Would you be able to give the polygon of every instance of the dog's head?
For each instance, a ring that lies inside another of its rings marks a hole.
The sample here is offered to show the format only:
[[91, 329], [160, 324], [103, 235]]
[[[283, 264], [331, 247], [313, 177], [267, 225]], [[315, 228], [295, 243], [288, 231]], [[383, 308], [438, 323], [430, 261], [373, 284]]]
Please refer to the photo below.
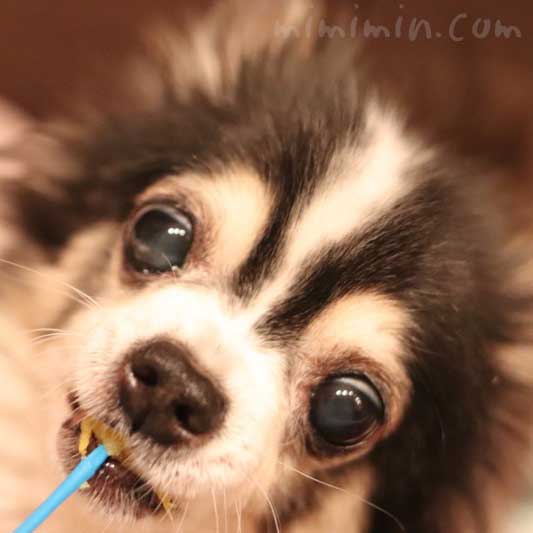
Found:
[[503, 254], [504, 240], [490, 196], [469, 169], [427, 148], [403, 128], [398, 117], [368, 93], [351, 72], [351, 56], [332, 43], [318, 47], [296, 42], [254, 51], [235, 66], [215, 47], [204, 66], [217, 79], [208, 84], [182, 80], [183, 70], [161, 72], [162, 88], [148, 107], [97, 119], [84, 129], [53, 127], [61, 156], [30, 158], [28, 178], [12, 184], [12, 217], [71, 284], [91, 294], [91, 299], [76, 290], [42, 324], [67, 330], [56, 368], [72, 410], [59, 432], [60, 459], [69, 468], [78, 458], [80, 422], [88, 417], [110, 427], [125, 440], [128, 457], [113, 459], [87, 492], [96, 504], [125, 519], [155, 514], [164, 502], [171, 516], [184, 516], [196, 531], [212, 528], [218, 514], [242, 510], [254, 529], [279, 524], [301, 531], [450, 531], [486, 531], [487, 524], [474, 500], [486, 501], [489, 477], [507, 470], [498, 454], [515, 443], [524, 389], [515, 386], [496, 355], [517, 337], [516, 311], [523, 302], [512, 295], [509, 281], [515, 274]]

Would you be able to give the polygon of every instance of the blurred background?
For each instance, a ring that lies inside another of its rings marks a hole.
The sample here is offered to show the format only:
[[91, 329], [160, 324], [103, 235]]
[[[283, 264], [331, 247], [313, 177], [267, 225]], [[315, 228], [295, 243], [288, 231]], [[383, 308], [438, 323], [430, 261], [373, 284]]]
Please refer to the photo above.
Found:
[[[441, 138], [453, 138], [462, 149], [487, 156], [513, 170], [517, 177], [530, 176], [533, 162], [533, 4], [527, 0], [442, 0], [438, 3], [421, 0], [382, 1], [378, 0], [329, 0], [331, 12], [344, 8], [350, 20], [357, 16], [361, 35], [365, 21], [393, 29], [400, 16], [405, 20], [400, 38], [370, 37], [363, 38], [366, 59], [372, 64], [373, 73], [382, 85], [413, 104], [413, 115]], [[191, 18], [213, 4], [215, 0], [77, 0], [34, 0], [30, 2], [2, 0], [0, 20], [0, 94], [7, 96], [38, 116], [45, 116], [63, 109], [72, 97], [85, 90], [106, 97], [117, 78], [118, 67], [139, 45], [139, 35], [155, 21], [172, 21], [179, 27], [188, 24]], [[424, 31], [413, 42], [408, 31], [412, 21], [428, 21], [433, 33], [431, 40], [424, 37]], [[498, 22], [520, 30], [520, 36], [496, 36]], [[456, 35], [460, 42], [450, 39], [448, 30], [457, 16]], [[490, 29], [484, 37], [485, 21], [490, 22]]]
[[[341, 10], [348, 14], [347, 21], [352, 22], [356, 16], [360, 37], [366, 20], [375, 27], [382, 25], [394, 32], [400, 16], [403, 22], [401, 35], [388, 38], [382, 34], [362, 36], [363, 52], [362, 60], [381, 89], [406, 105], [411, 121], [426, 132], [432, 139], [452, 144], [461, 153], [488, 161], [507, 177], [511, 213], [518, 225], [532, 220], [533, 209], [533, 4], [528, 0], [442, 0], [438, 3], [421, 0], [384, 1], [374, 0], [345, 1], [333, 0], [327, 3], [332, 17]], [[155, 22], [163, 20], [182, 28], [212, 4], [215, 0], [77, 0], [33, 0], [29, 2], [2, 0], [0, 19], [0, 95], [15, 103], [34, 116], [44, 118], [68, 110], [71, 103], [87, 91], [94, 98], [112, 98], [114, 88], [120, 79], [120, 65], [141, 47], [141, 35]], [[533, 530], [533, 515], [527, 505], [520, 512], [522, 519], [512, 526], [512, 533], [526, 533]], [[416, 38], [409, 34], [410, 25], [422, 22], [425, 26]], [[431, 27], [431, 39], [423, 30]], [[455, 20], [453, 39], [449, 31]]]

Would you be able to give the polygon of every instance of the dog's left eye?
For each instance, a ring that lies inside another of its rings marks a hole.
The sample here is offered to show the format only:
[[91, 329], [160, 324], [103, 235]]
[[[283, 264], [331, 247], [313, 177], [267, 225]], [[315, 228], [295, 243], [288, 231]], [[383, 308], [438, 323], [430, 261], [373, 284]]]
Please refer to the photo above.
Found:
[[310, 420], [315, 430], [322, 439], [331, 445], [341, 447], [354, 446], [363, 442], [375, 432], [383, 422], [384, 416], [384, 404], [378, 391], [364, 376], [352, 375], [331, 377], [319, 385], [313, 393], [311, 404]]
[[179, 209], [168, 206], [152, 206], [144, 210], [137, 216], [130, 233], [126, 251], [127, 259], [134, 269], [145, 274], [164, 273], [176, 268], [182, 268], [192, 245], [193, 235], [193, 225], [189, 216]]

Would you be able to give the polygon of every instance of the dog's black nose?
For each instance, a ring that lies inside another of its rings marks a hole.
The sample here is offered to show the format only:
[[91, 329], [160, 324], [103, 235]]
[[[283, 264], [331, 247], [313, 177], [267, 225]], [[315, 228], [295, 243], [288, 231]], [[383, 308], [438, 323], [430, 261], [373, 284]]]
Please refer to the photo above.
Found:
[[167, 340], [158, 340], [137, 349], [128, 357], [120, 384], [120, 403], [130, 422], [133, 431], [138, 431], [150, 437], [160, 444], [169, 445], [192, 439], [196, 436], [209, 434], [219, 428], [223, 420], [227, 404], [222, 394], [209, 379], [200, 373], [192, 364], [190, 355], [185, 349]]

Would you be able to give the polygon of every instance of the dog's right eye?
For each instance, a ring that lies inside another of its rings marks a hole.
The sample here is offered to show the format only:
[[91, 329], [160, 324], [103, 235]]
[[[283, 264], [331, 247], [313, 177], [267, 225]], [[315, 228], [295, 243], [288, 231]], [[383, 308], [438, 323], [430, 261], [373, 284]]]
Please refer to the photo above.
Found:
[[193, 224], [191, 218], [178, 208], [163, 205], [149, 207], [140, 212], [134, 222], [127, 242], [126, 255], [128, 261], [134, 269], [145, 274], [155, 274], [167, 272], [176, 268], [182, 268], [185, 263], [193, 241]]

